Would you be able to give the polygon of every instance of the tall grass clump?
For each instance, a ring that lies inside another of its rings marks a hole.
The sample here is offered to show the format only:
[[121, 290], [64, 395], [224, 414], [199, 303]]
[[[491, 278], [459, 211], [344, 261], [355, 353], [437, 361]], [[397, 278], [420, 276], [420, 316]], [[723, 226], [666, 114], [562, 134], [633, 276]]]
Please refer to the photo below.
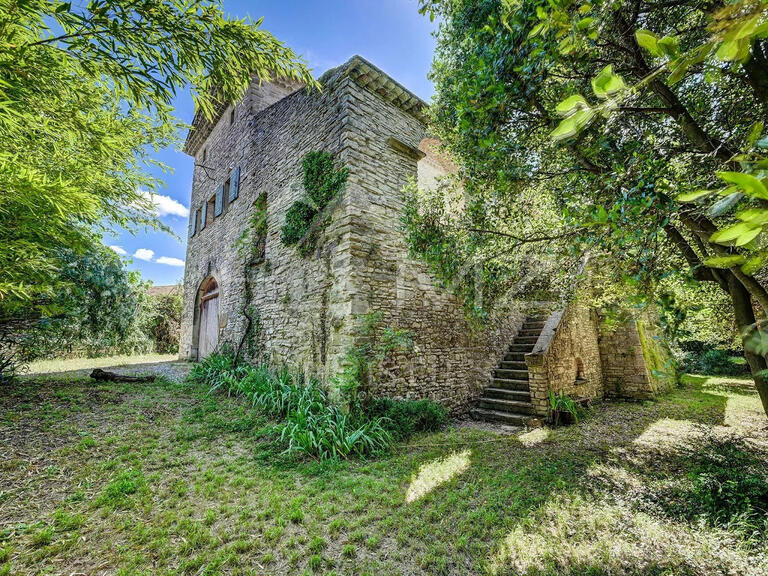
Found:
[[265, 365], [253, 366], [243, 363], [237, 364], [232, 353], [225, 352], [218, 354], [213, 354], [196, 365], [190, 373], [190, 380], [194, 383], [206, 386], [211, 392], [222, 391], [248, 399], [254, 407], [270, 416], [282, 420], [276, 428], [280, 440], [286, 444], [286, 453], [307, 455], [323, 460], [347, 458], [351, 456], [365, 457], [383, 452], [391, 446], [393, 439], [385, 425], [385, 419], [378, 416], [370, 417], [359, 411], [345, 413], [330, 403], [319, 382], [287, 368], [272, 370]]

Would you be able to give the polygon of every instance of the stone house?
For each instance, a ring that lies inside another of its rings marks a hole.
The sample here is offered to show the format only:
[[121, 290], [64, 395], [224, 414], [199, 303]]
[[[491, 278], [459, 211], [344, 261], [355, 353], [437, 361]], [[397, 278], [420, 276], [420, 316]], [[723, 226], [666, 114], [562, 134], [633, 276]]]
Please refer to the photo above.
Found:
[[[436, 178], [454, 169], [426, 133], [424, 102], [362, 57], [357, 56], [321, 77], [322, 91], [309, 91], [292, 82], [253, 83], [240, 103], [220, 105], [212, 122], [197, 114], [183, 150], [195, 159], [185, 276], [180, 356], [197, 361], [225, 342], [236, 347], [249, 333], [269, 360], [298, 367], [329, 383], [342, 368], [351, 349], [369, 338], [361, 328], [373, 313], [380, 324], [406, 330], [413, 338], [412, 349], [390, 352], [372, 377], [372, 394], [405, 397], [428, 397], [461, 414], [477, 404], [480, 416], [515, 421], [523, 414], [544, 414], [550, 388], [593, 398], [613, 393], [641, 396], [652, 394], [657, 386], [643, 355], [636, 328], [626, 327], [625, 334], [602, 335], [594, 312], [577, 307], [542, 318], [527, 318], [523, 305], [513, 306], [480, 328], [471, 325], [454, 295], [438, 287], [422, 262], [411, 259], [401, 229], [404, 186], [414, 177], [421, 187], [433, 186]], [[306, 195], [302, 186], [302, 157], [316, 150], [326, 151], [349, 170], [345, 188], [331, 208], [330, 220], [313, 252], [305, 256], [281, 242], [281, 229], [289, 206]], [[257, 213], [267, 217], [257, 256], [249, 258], [243, 248], [252, 238], [253, 219]]]

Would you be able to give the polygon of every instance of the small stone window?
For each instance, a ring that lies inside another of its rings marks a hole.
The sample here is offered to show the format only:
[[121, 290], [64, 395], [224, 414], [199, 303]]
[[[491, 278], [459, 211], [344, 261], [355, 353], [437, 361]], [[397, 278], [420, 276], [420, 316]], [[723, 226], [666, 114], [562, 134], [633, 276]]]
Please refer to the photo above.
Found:
[[204, 148], [202, 152], [201, 158], [201, 162], [204, 163], [206, 161], [207, 155], [207, 148]]
[[588, 381], [585, 374], [583, 362], [580, 357], [575, 359], [576, 374], [575, 383], [584, 383]]
[[235, 108], [234, 105], [230, 113], [230, 125], [234, 124], [235, 118]]
[[191, 232], [190, 236], [194, 236], [199, 230], [199, 225], [201, 209], [197, 209], [192, 216], [192, 220], [190, 226]]
[[204, 209], [204, 213], [206, 214], [206, 225], [211, 224], [215, 216], [214, 216], [216, 205], [216, 194], [215, 194], [209, 198]]

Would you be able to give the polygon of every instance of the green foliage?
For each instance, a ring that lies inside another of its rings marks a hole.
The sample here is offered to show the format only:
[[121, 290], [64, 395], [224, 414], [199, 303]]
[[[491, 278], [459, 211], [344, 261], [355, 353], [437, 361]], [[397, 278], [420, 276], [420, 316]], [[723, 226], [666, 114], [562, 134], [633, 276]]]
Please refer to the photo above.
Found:
[[364, 418], [359, 414], [346, 414], [330, 402], [318, 382], [299, 373], [286, 369], [274, 371], [264, 365], [254, 366], [236, 362], [233, 354], [212, 354], [194, 367], [190, 375], [190, 381], [210, 387], [211, 391], [223, 389], [228, 393], [245, 397], [266, 414], [282, 420], [275, 429], [280, 441], [286, 444], [286, 454], [301, 454], [324, 460], [336, 460], [356, 456], [361, 457], [373, 455], [383, 452], [391, 445], [392, 438], [380, 417]]
[[742, 376], [749, 374], [749, 369], [743, 356], [739, 351], [718, 349], [700, 345], [696, 346], [694, 342], [688, 342], [684, 348], [685, 354], [683, 367], [686, 372], [697, 374], [732, 376]]
[[141, 301], [147, 306], [148, 310], [143, 329], [151, 341], [155, 352], [162, 354], [178, 353], [181, 324], [182, 302], [181, 292], [180, 288], [172, 293], [154, 296], [148, 296]]
[[317, 215], [317, 210], [308, 204], [302, 201], [296, 201], [291, 205], [286, 213], [285, 223], [282, 228], [282, 234], [281, 239], [284, 245], [290, 246], [298, 244], [305, 238], [312, 227], [314, 220]]
[[99, 245], [96, 251], [83, 254], [68, 251], [59, 257], [66, 265], [62, 272], [62, 283], [58, 292], [45, 303], [51, 315], [39, 317], [34, 311], [28, 316], [19, 316], [0, 322], [0, 378], [7, 381], [28, 362], [39, 359], [65, 357], [144, 354], [152, 351], [164, 354], [177, 353], [180, 332], [181, 310], [181, 297], [179, 292], [167, 295], [150, 296], [138, 273], [127, 271], [122, 261], [112, 250]]
[[371, 400], [365, 405], [365, 410], [370, 416], [382, 418], [385, 426], [395, 440], [400, 441], [406, 440], [418, 432], [431, 432], [441, 430], [447, 421], [448, 415], [447, 410], [441, 405], [428, 399], [414, 400], [401, 400], [384, 397], [378, 397]]
[[334, 158], [330, 153], [323, 151], [311, 151], [302, 158], [303, 180], [303, 186], [307, 195], [317, 210], [322, 210], [343, 188], [348, 177], [348, 170], [345, 166], [337, 170], [334, 165]]
[[320, 234], [330, 222], [330, 215], [326, 209], [342, 190], [348, 177], [347, 167], [335, 168], [333, 155], [324, 151], [311, 151], [302, 158], [303, 186], [308, 201], [296, 201], [288, 209], [282, 231], [282, 243], [287, 246], [297, 246], [301, 255], [306, 256], [313, 252]]
[[160, 183], [150, 173], [153, 151], [179, 143], [180, 123], [172, 117], [170, 104], [178, 91], [190, 85], [198, 108], [209, 118], [217, 102], [239, 100], [254, 74], [266, 81], [276, 75], [317, 85], [303, 61], [255, 22], [225, 18], [218, 2], [206, 0], [163, 0], [155, 2], [112, 0], [83, 3], [41, 0], [1, 0], [0, 5], [0, 188], [4, 192], [0, 213], [0, 260], [4, 272], [0, 284], [0, 319], [37, 309], [48, 316], [47, 304], [63, 287], [64, 249], [86, 254], [98, 245], [103, 231], [116, 227], [160, 227], [150, 195]]
[[550, 421], [555, 425], [563, 423], [568, 423], [564, 414], [566, 414], [576, 422], [578, 422], [579, 415], [582, 410], [581, 406], [568, 396], [563, 393], [557, 394], [550, 390], [549, 395], [549, 404], [548, 409]]
[[407, 353], [413, 349], [413, 336], [409, 331], [392, 326], [386, 326], [383, 322], [383, 314], [379, 312], [371, 312], [358, 315], [360, 325], [358, 329], [359, 343], [349, 349], [346, 358], [346, 365], [342, 371], [335, 379], [335, 383], [341, 392], [344, 402], [352, 409], [357, 411], [360, 407], [359, 392], [371, 384], [372, 374], [390, 354], [396, 352]]
[[[768, 106], [768, 3], [738, 1], [716, 6], [691, 0], [669, 4], [579, 0], [518, 2], [502, 0], [421, 0], [421, 9], [441, 18], [436, 56], [432, 71], [436, 94], [430, 110], [434, 129], [458, 161], [467, 185], [465, 204], [485, 217], [485, 226], [472, 225], [496, 237], [497, 251], [486, 251], [486, 243], [462, 242], [481, 261], [505, 260], [522, 244], [530, 245], [529, 261], [556, 254], [567, 270], [576, 256], [590, 255], [592, 268], [652, 300], [660, 283], [670, 277], [712, 283], [732, 298], [731, 310], [744, 311], [737, 327], [759, 338], [747, 299], [758, 301], [762, 310], [768, 309], [768, 293], [759, 273], [768, 260], [765, 235], [766, 145], [764, 122]], [[553, 209], [534, 234], [526, 220], [541, 221], [527, 201], [531, 194], [549, 197]], [[763, 342], [747, 352], [767, 412], [768, 390], [761, 378]], [[512, 285], [528, 280], [519, 270], [500, 279]], [[460, 232], [448, 229], [451, 238], [472, 238], [469, 225]]]
[[687, 477], [691, 484], [689, 488], [663, 499], [662, 505], [675, 515], [694, 521], [701, 519], [712, 525], [730, 529], [761, 546], [768, 534], [768, 477], [753, 457], [753, 448], [741, 440], [712, 438], [702, 450], [691, 453], [692, 465]]
[[107, 484], [95, 502], [98, 506], [105, 506], [111, 508], [130, 508], [133, 502], [133, 496], [138, 493], [146, 492], [147, 488], [146, 481], [142, 471], [138, 469], [131, 468], [120, 472]]
[[108, 352], [123, 354], [145, 353], [152, 350], [153, 343], [145, 328], [148, 303], [145, 286], [136, 272], [128, 272], [119, 257], [111, 250], [99, 244], [94, 250], [83, 254], [72, 251], [62, 251], [58, 258], [64, 266], [60, 274], [61, 282], [56, 293], [45, 299], [44, 308], [49, 315], [41, 315], [41, 309], [32, 309], [23, 314], [18, 311], [15, 317], [0, 319], [0, 364], [4, 364], [0, 369], [4, 379], [12, 377], [14, 369], [32, 360], [48, 357], [74, 355], [96, 355]]

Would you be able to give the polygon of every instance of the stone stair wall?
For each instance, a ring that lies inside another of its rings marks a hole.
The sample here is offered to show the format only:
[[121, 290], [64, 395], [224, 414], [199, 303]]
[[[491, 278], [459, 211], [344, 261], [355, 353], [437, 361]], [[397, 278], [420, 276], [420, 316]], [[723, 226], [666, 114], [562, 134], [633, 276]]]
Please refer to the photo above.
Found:
[[535, 415], [546, 416], [551, 392], [581, 399], [595, 399], [607, 396], [635, 399], [647, 399], [669, 390], [675, 377], [668, 347], [660, 339], [651, 310], [640, 321], [630, 320], [622, 324], [607, 324], [593, 308], [576, 299], [563, 310], [554, 312], [549, 316], [533, 350], [524, 356], [529, 374], [530, 396]]
[[535, 413], [540, 416], [546, 416], [548, 407], [550, 390], [556, 394], [564, 393], [568, 396], [582, 398], [601, 398], [603, 394], [603, 383], [602, 364], [600, 355], [598, 318], [594, 310], [582, 303], [577, 301], [568, 306], [564, 311], [553, 312], [549, 317], [535, 347], [526, 357], [529, 374], [531, 398]]

